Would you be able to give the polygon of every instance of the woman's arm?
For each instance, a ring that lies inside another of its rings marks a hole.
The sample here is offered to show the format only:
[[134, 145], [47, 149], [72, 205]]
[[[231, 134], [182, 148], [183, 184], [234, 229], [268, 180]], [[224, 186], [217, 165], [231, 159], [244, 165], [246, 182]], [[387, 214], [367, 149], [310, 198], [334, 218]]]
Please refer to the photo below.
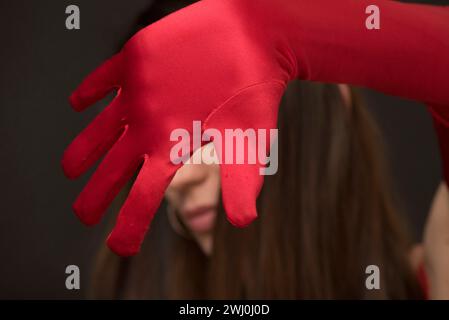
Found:
[[[297, 76], [301, 79], [325, 82], [343, 83], [371, 88], [389, 94], [420, 101], [426, 104], [432, 116], [439, 141], [445, 180], [449, 183], [449, 6], [440, 7], [420, 4], [408, 4], [386, 0], [371, 1], [363, 0], [316, 0], [312, 1], [292, 0], [233, 0], [238, 1], [246, 15], [243, 19], [257, 22], [253, 27], [248, 27], [249, 33], [261, 43], [277, 44], [276, 49], [293, 58]], [[379, 29], [368, 30], [366, 22], [371, 13], [366, 13], [368, 7], [374, 5], [378, 8]]]
[[424, 261], [426, 273], [429, 285], [429, 299], [449, 299], [449, 195], [447, 187], [445, 183], [441, 183], [435, 195], [427, 221], [424, 236]]
[[442, 182], [435, 193], [425, 226], [423, 243], [413, 247], [410, 253], [410, 261], [413, 269], [424, 292], [426, 299], [441, 300], [445, 300], [449, 299], [449, 194], [446, 184]]
[[[387, 0], [374, 1], [360, 0], [316, 0], [312, 1], [290, 0], [233, 0], [245, 4], [246, 19], [257, 21], [263, 32], [256, 29], [252, 36], [265, 38], [266, 42], [290, 49], [296, 59], [297, 67], [297, 76], [302, 79], [325, 82], [344, 83], [372, 88], [389, 94], [417, 100], [427, 104], [449, 106], [449, 7], [441, 7], [418, 4], [408, 4]], [[379, 9], [380, 29], [369, 30], [366, 26], [366, 21], [370, 15], [366, 10], [371, 5], [376, 5]]]

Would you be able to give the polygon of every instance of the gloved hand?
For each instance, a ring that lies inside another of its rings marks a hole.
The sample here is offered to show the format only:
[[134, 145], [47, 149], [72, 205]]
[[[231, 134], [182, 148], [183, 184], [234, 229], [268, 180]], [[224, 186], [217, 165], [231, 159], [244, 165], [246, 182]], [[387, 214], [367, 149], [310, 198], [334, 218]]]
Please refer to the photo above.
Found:
[[[203, 129], [214, 128], [223, 133], [225, 129], [275, 129], [279, 102], [288, 81], [297, 77], [302, 79], [363, 85], [389, 93], [429, 102], [449, 103], [449, 90], [440, 90], [441, 83], [447, 75], [441, 67], [447, 68], [448, 32], [439, 27], [448, 25], [449, 13], [429, 6], [407, 5], [389, 1], [375, 1], [382, 9], [382, 30], [368, 31], [364, 25], [365, 8], [374, 1], [334, 0], [202, 0], [147, 27], [130, 39], [121, 51], [88, 76], [70, 98], [73, 107], [79, 112], [114, 89], [118, 89], [115, 99], [73, 142], [64, 153], [62, 164], [66, 175], [71, 178], [77, 178], [108, 150], [106, 156], [74, 204], [74, 211], [85, 224], [95, 224], [121, 188], [139, 168], [139, 173], [107, 242], [111, 249], [122, 256], [132, 255], [137, 252], [166, 188], [179, 166], [170, 162], [170, 150], [175, 142], [170, 141], [170, 133], [176, 128], [192, 129], [192, 121], [202, 121]], [[256, 217], [256, 199], [264, 180], [258, 171], [263, 165], [259, 161], [255, 164], [221, 164], [223, 202], [229, 219], [235, 226], [246, 226]], [[416, 25], [412, 32], [406, 28]]]
[[[180, 165], [174, 165], [170, 160], [170, 150], [176, 142], [170, 141], [171, 132], [179, 127], [192, 131], [192, 120], [201, 121], [204, 129], [213, 128], [220, 130], [236, 128], [276, 128], [278, 105], [288, 79], [292, 77], [293, 65], [279, 67], [277, 59], [266, 59], [239, 23], [233, 3], [225, 1], [203, 1], [180, 11], [146, 28], [135, 35], [119, 53], [106, 62], [85, 79], [78, 89], [71, 95], [70, 101], [75, 110], [80, 111], [103, 97], [115, 87], [119, 91], [113, 101], [72, 143], [65, 152], [62, 163], [66, 176], [76, 178], [84, 172], [108, 150], [106, 156], [74, 204], [74, 211], [86, 225], [97, 224], [105, 210], [122, 187], [141, 166], [138, 176], [120, 213], [115, 227], [107, 240], [109, 247], [118, 254], [125, 256], [135, 254], [173, 176]], [[221, 165], [223, 201], [230, 221], [237, 226], [245, 226], [257, 216], [255, 202], [264, 178], [259, 173], [259, 164]]]

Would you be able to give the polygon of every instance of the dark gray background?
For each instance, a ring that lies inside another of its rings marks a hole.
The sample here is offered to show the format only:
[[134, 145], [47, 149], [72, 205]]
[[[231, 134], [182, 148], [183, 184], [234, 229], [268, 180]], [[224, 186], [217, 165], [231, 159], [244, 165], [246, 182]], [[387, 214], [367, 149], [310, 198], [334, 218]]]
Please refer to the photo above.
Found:
[[[77, 134], [105, 104], [104, 102], [81, 114], [73, 112], [67, 103], [67, 97], [85, 75], [116, 51], [118, 45], [128, 34], [138, 15], [150, 4], [151, 0], [107, 0], [49, 1], [1, 0], [0, 5], [0, 132], [1, 142], [0, 165], [0, 253], [0, 298], [83, 298], [92, 259], [106, 232], [105, 224], [92, 228], [83, 227], [71, 211], [71, 204], [87, 180], [89, 175], [72, 182], [65, 178], [60, 167], [60, 160], [64, 149]], [[437, 143], [430, 118], [422, 105], [364, 90], [364, 96], [384, 131], [394, 175], [396, 190], [401, 195], [403, 206], [410, 220], [418, 242], [430, 202], [441, 175]], [[76, 263], [81, 269], [81, 291], [69, 291], [65, 289], [65, 266]], [[71, 4], [77, 4], [81, 10], [81, 30], [66, 30], [65, 25], [65, 7]], [[441, 4], [449, 4], [449, 1], [426, 1]]]

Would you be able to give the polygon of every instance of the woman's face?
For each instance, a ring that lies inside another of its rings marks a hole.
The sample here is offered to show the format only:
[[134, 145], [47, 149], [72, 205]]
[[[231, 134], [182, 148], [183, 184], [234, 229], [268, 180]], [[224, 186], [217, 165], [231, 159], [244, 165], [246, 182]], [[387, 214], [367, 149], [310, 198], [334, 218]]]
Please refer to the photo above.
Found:
[[[174, 211], [178, 213], [178, 217], [190, 231], [205, 254], [209, 255], [211, 253], [213, 236], [213, 230], [216, 218], [220, 192], [220, 170], [218, 164], [193, 164], [188, 162], [177, 171], [166, 192], [166, 198]], [[209, 160], [211, 156], [215, 158], [215, 153], [211, 143], [196, 151], [201, 153], [202, 160], [207, 155]]]

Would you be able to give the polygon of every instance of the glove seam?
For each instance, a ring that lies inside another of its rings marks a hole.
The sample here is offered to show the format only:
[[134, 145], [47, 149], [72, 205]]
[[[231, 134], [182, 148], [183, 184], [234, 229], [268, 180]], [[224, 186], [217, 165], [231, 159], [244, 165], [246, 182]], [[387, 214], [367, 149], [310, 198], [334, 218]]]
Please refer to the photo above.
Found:
[[448, 120], [443, 116], [438, 113], [432, 106], [427, 106], [430, 111], [431, 116], [437, 121], [444, 125], [444, 126], [449, 127], [449, 120]]
[[201, 129], [204, 130], [207, 128], [207, 125], [211, 118], [223, 108], [232, 100], [241, 94], [252, 88], [259, 86], [270, 84], [279, 85], [284, 88], [285, 91], [286, 86], [285, 82], [275, 79], [271, 79], [273, 80], [264, 81], [252, 84], [240, 89], [228, 98], [222, 103], [212, 110], [206, 118]]

